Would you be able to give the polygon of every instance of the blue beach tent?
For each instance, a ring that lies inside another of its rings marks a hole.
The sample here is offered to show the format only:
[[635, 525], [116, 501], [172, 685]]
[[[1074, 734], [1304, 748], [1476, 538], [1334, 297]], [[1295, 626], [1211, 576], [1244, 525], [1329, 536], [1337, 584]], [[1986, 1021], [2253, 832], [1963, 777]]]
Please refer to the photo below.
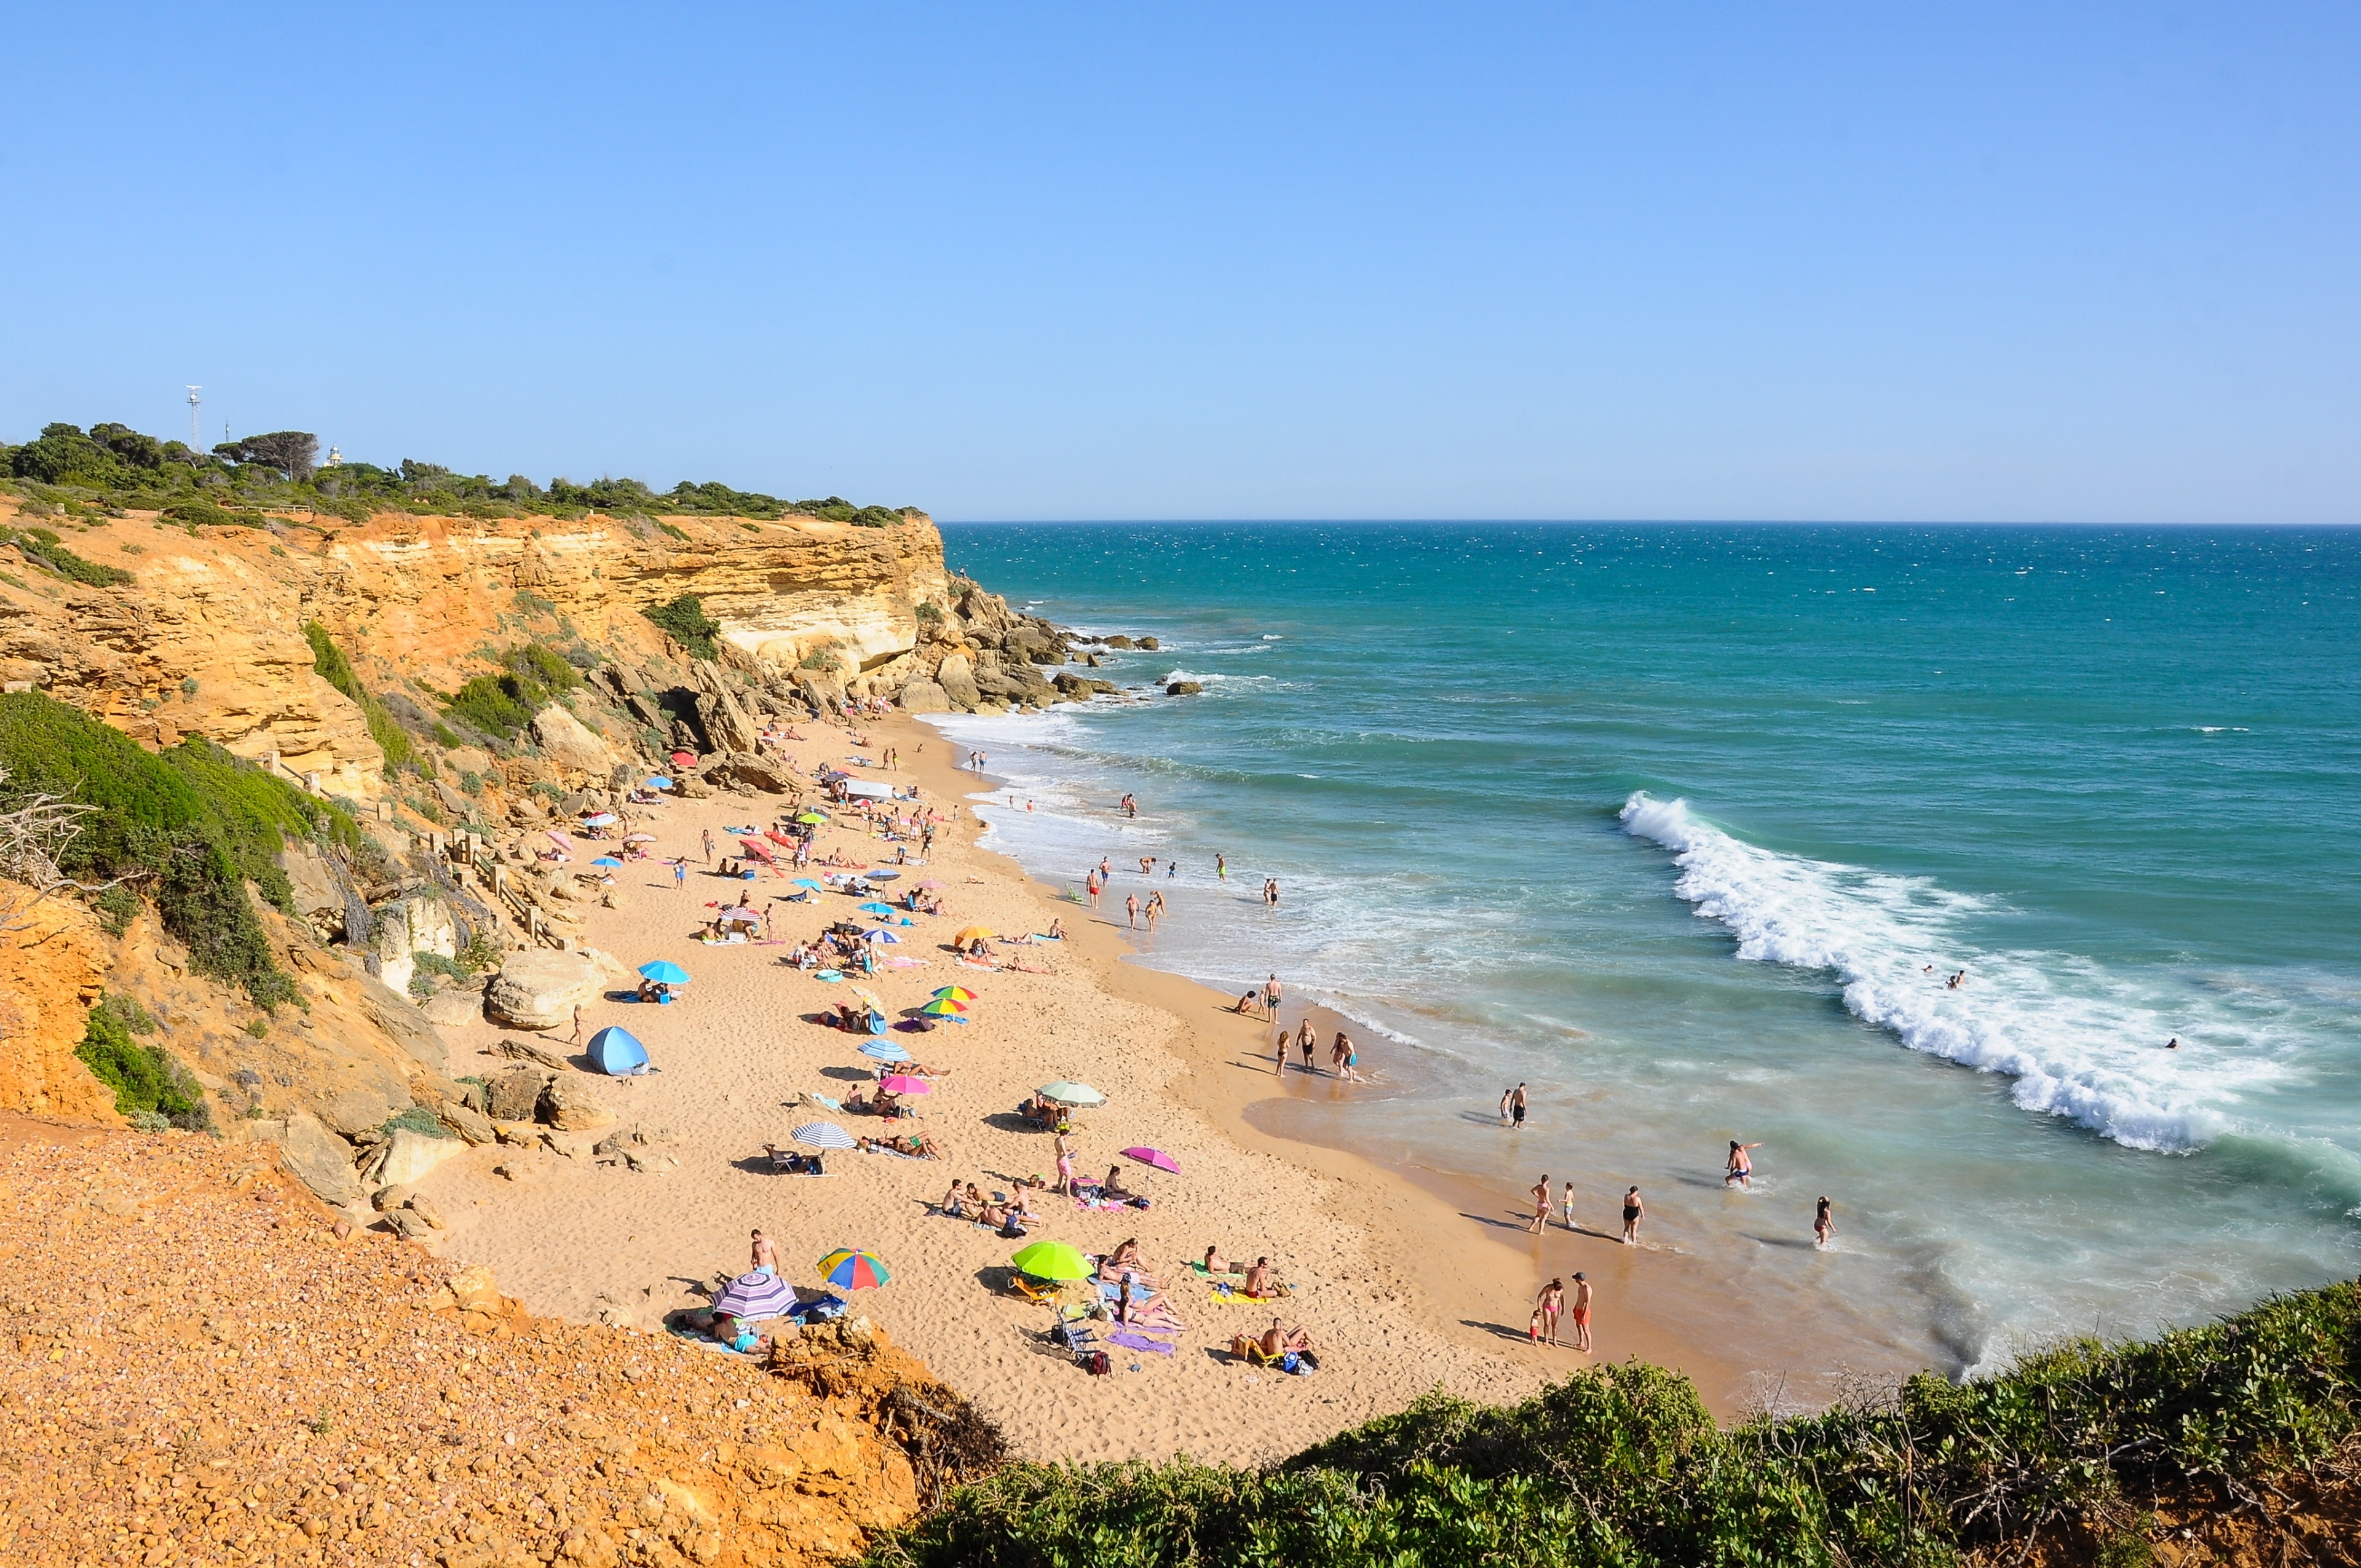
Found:
[[599, 1029], [588, 1042], [588, 1053], [599, 1071], [609, 1076], [642, 1076], [652, 1070], [644, 1047], [622, 1027], [610, 1025]]

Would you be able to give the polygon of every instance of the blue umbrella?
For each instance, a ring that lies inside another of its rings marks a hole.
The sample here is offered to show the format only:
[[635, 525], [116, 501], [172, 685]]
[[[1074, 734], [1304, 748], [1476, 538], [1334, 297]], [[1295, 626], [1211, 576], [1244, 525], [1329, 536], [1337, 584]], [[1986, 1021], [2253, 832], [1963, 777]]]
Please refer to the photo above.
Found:
[[898, 944], [901, 938], [890, 931], [881, 927], [863, 932], [864, 939], [875, 942], [882, 942], [887, 944]]
[[862, 912], [878, 915], [890, 915], [895, 912], [891, 906], [881, 902], [871, 901], [859, 905], [858, 909]]
[[690, 976], [677, 965], [667, 960], [657, 960], [641, 967], [638, 972], [644, 978], [659, 983], [678, 985], [690, 983]]
[[671, 778], [654, 774], [643, 780], [643, 788], [670, 788], [674, 782]]
[[820, 883], [806, 878], [798, 878], [792, 881], [791, 885], [795, 885], [815, 893], [825, 891]]
[[888, 1040], [876, 1039], [866, 1042], [858, 1049], [863, 1054], [876, 1059], [890, 1062], [900, 1062], [911, 1059], [909, 1053], [896, 1043]]
[[602, 856], [593, 860], [590, 863], [595, 866], [617, 868], [620, 868], [622, 863], [620, 860], [612, 857]]
[[610, 1025], [599, 1029], [589, 1041], [587, 1052], [600, 1071], [610, 1076], [640, 1076], [650, 1070], [647, 1054], [642, 1043], [622, 1027]]

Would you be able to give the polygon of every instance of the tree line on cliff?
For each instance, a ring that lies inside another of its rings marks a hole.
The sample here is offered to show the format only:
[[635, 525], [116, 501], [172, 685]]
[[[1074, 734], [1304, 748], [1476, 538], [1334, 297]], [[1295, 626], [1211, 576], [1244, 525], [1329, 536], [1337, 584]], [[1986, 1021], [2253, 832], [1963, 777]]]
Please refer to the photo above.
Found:
[[1500, 1568], [1675, 1568], [1748, 1564], [2150, 1563], [2164, 1539], [2235, 1540], [2262, 1561], [2353, 1562], [2314, 1551], [2361, 1525], [2361, 1287], [2341, 1284], [2273, 1298], [2237, 1316], [2131, 1343], [2078, 1341], [2025, 1356], [2004, 1374], [1955, 1382], [1927, 1372], [1892, 1390], [1864, 1391], [1821, 1412], [1717, 1425], [1686, 1376], [1636, 1362], [1585, 1369], [1515, 1408], [1488, 1408], [1439, 1393], [1262, 1470], [1196, 1464], [1018, 1464], [956, 1490], [941, 1509], [872, 1548], [865, 1568], [1179, 1568], [1187, 1565], [1493, 1564]]
[[88, 428], [55, 422], [22, 445], [0, 444], [0, 476], [28, 500], [78, 516], [132, 509], [156, 510], [192, 526], [258, 525], [263, 512], [297, 512], [360, 521], [378, 512], [494, 517], [536, 515], [573, 521], [595, 512], [650, 520], [664, 515], [725, 516], [770, 521], [794, 514], [876, 528], [918, 513], [916, 509], [858, 506], [839, 497], [790, 500], [716, 483], [683, 481], [661, 493], [638, 479], [602, 477], [584, 484], [558, 477], [544, 486], [516, 473], [500, 481], [406, 457], [393, 468], [354, 460], [320, 465], [317, 436], [305, 431], [280, 431], [225, 441], [202, 452], [178, 440], [159, 439], [110, 421]]

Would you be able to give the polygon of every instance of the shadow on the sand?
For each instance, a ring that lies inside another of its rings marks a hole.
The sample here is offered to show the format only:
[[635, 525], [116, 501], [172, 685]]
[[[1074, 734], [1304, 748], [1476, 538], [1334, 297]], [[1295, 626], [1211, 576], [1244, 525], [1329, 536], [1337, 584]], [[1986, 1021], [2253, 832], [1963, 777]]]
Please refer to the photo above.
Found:
[[1817, 1250], [1816, 1243], [1790, 1237], [1768, 1237], [1741, 1233], [1751, 1239], [1763, 1245], [1802, 1250]]
[[1461, 1320], [1464, 1326], [1487, 1332], [1496, 1337], [1521, 1343], [1532, 1343], [1528, 1330], [1480, 1320]]
[[1512, 1231], [1529, 1231], [1531, 1224], [1530, 1217], [1521, 1221], [1499, 1218], [1462, 1212], [1462, 1217], [1492, 1227]]

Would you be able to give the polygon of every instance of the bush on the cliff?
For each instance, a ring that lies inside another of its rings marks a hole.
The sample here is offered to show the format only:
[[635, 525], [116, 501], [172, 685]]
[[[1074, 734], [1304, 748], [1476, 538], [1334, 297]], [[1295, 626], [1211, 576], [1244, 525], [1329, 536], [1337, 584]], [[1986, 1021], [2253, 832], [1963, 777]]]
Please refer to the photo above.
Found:
[[82, 883], [122, 881], [153, 900], [164, 928], [187, 946], [197, 971], [243, 986], [266, 1009], [296, 999], [293, 986], [277, 963], [247, 889], [249, 883], [280, 910], [293, 913], [292, 890], [277, 860], [290, 837], [313, 838], [366, 854], [358, 827], [341, 810], [309, 797], [199, 737], [152, 756], [119, 732], [41, 693], [0, 694], [0, 763], [9, 773], [0, 808], [34, 793], [57, 795], [98, 808], [80, 818], [77, 835], [60, 855], [60, 869]]
[[512, 646], [501, 657], [501, 667], [495, 673], [475, 676], [460, 687], [445, 707], [447, 715], [489, 736], [509, 740], [522, 731], [543, 706], [580, 685], [580, 676], [563, 656], [539, 643]]
[[1258, 1473], [1196, 1464], [1016, 1466], [954, 1493], [946, 1508], [872, 1549], [871, 1565], [1146, 1565], [1432, 1563], [1667, 1568], [1693, 1564], [1949, 1563], [1960, 1551], [2072, 1537], [2138, 1561], [2138, 1521], [2155, 1500], [2217, 1507], [2330, 1460], [2361, 1431], [2361, 1288], [2343, 1284], [2269, 1299], [2235, 1318], [2130, 1344], [2079, 1342], [2027, 1357], [2007, 1373], [1959, 1384], [1922, 1373], [1886, 1399], [1857, 1401], [1812, 1416], [1716, 1428], [1686, 1377], [1638, 1364], [1587, 1369], [1515, 1408], [1487, 1408], [1438, 1394]]
[[208, 1130], [212, 1124], [203, 1090], [184, 1067], [159, 1047], [145, 1044], [137, 1036], [153, 1034], [156, 1025], [136, 1000], [124, 995], [104, 998], [87, 1014], [84, 1036], [75, 1054], [115, 1094], [117, 1113], [143, 1125], [149, 1118], [191, 1130]]
[[642, 610], [643, 615], [684, 647], [693, 659], [713, 660], [719, 652], [713, 639], [723, 628], [707, 615], [697, 596], [685, 593], [665, 605]]
[[314, 671], [362, 709], [369, 734], [384, 753], [386, 773], [390, 778], [406, 766], [414, 767], [430, 779], [434, 775], [431, 759], [417, 748], [412, 738], [385, 704], [363, 686], [350, 662], [324, 626], [315, 620], [304, 623], [303, 631], [314, 653]]
[[12, 543], [37, 564], [72, 581], [93, 587], [119, 587], [134, 581], [134, 574], [120, 568], [89, 561], [64, 546], [59, 534], [48, 529], [36, 527], [20, 531], [0, 528], [0, 542]]

